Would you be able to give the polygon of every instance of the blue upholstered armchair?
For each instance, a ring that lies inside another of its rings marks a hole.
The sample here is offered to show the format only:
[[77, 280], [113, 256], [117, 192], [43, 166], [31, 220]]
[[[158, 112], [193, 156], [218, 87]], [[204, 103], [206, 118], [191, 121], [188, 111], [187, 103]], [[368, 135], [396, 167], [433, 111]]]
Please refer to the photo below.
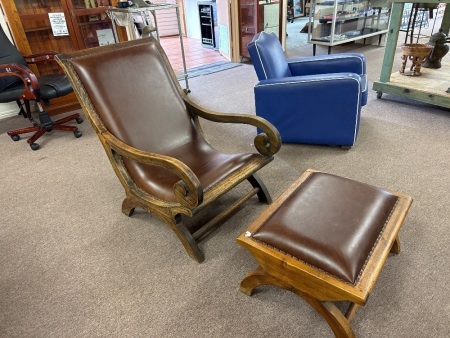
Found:
[[334, 145], [347, 148], [353, 146], [358, 135], [361, 109], [367, 102], [367, 88], [366, 65], [364, 56], [358, 53], [347, 53], [286, 59], [279, 41], [275, 34], [271, 33], [261, 32], [254, 37], [248, 48], [259, 81], [254, 88], [256, 109], [256, 114], [270, 121], [280, 132], [283, 142]]

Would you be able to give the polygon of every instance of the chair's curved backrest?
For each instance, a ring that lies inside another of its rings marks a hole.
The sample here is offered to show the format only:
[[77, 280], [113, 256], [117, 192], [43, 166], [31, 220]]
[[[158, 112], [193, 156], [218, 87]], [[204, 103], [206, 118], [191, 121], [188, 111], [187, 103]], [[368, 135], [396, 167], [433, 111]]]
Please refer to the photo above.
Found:
[[248, 50], [259, 80], [272, 79], [292, 76], [285, 56], [278, 38], [274, 33], [260, 32], [254, 36], [253, 40], [248, 45]]
[[[130, 46], [125, 49], [111, 49], [100, 54], [95, 54], [72, 59], [71, 63], [81, 80], [97, 113], [111, 133], [125, 143], [138, 149], [155, 153], [166, 153], [176, 146], [190, 141], [197, 133], [181, 97], [155, 44], [143, 43]], [[150, 57], [153, 62], [147, 62]]]
[[[6, 35], [3, 29], [0, 24], [0, 64], [18, 64], [23, 66], [27, 66], [27, 63], [22, 55], [12, 43]], [[17, 84], [21, 84], [22, 82], [20, 78], [12, 76], [5, 76], [0, 78], [0, 93], [5, 90]]]
[[[175, 82], [156, 43], [152, 43], [150, 37], [129, 45], [116, 44], [98, 52], [71, 58], [70, 62], [80, 80], [87, 95], [93, 106], [93, 110], [110, 133], [129, 146], [147, 152], [164, 155], [172, 154], [181, 148], [194, 149], [208, 146], [185, 105], [180, 92], [179, 84]], [[128, 159], [123, 160], [133, 180], [139, 186], [155, 196], [161, 196], [163, 189], [172, 189], [173, 185], [179, 178], [158, 167], [145, 165]]]

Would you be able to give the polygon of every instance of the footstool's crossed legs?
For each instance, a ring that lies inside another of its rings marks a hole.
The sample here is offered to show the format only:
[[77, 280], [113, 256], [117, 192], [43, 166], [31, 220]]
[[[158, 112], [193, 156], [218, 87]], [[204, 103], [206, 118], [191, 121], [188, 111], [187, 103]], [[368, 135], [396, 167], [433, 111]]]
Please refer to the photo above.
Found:
[[[289, 284], [267, 273], [259, 266], [255, 270], [249, 273], [240, 283], [240, 290], [247, 295], [251, 296], [255, 288], [262, 285], [270, 285], [285, 289], [294, 293], [303, 299], [313, 307], [327, 322], [334, 334], [336, 338], [354, 338], [355, 336], [350, 324], [357, 311], [361, 306], [355, 303], [351, 302], [347, 310], [345, 316], [332, 301], [321, 301], [295, 288]], [[392, 253], [398, 254], [400, 250], [400, 246], [399, 237], [397, 236], [391, 248]]]
[[268, 274], [260, 267], [247, 275], [242, 281], [240, 285], [240, 290], [244, 293], [250, 296], [256, 287], [262, 285], [270, 285], [279, 287], [293, 292], [310, 304], [327, 322], [330, 327], [337, 338], [354, 338], [355, 335], [350, 325], [350, 320], [346, 318], [338, 308], [331, 302], [322, 302], [297, 289], [273, 276]]

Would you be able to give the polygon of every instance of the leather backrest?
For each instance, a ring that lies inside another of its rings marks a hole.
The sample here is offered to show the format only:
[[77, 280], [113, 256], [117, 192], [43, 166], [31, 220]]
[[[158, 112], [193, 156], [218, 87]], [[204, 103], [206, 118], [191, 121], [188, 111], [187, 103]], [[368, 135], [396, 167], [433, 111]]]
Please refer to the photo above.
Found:
[[[23, 56], [11, 42], [5, 33], [2, 26], [0, 24], [0, 65], [7, 64], [19, 64], [24, 66], [28, 66]], [[0, 77], [0, 93], [9, 88], [13, 87], [13, 86], [22, 82], [19, 77], [9, 76]]]
[[292, 76], [285, 56], [277, 36], [273, 33], [260, 32], [254, 36], [253, 40], [248, 45], [248, 50], [259, 80], [273, 79]]
[[141, 39], [142, 43], [123, 47], [106, 49], [101, 52], [91, 54], [72, 59], [71, 63], [78, 75], [96, 111], [109, 131], [118, 138], [127, 144], [138, 149], [159, 154], [167, 154], [173, 149], [195, 140], [199, 135], [192, 119], [156, 45], [147, 39]]

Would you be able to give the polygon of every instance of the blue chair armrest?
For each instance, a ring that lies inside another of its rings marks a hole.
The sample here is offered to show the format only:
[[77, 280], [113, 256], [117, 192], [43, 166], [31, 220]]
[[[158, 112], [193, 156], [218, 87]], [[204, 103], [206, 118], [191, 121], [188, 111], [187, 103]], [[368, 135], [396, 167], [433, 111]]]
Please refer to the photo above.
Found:
[[330, 144], [346, 146], [352, 146], [356, 139], [359, 128], [362, 95], [361, 90], [361, 79], [358, 75], [351, 73], [338, 73], [336, 74], [312, 75], [260, 81], [254, 88], [256, 110], [256, 114], [268, 120], [279, 130], [283, 142], [292, 142], [316, 144]]
[[[310, 95], [308, 92], [311, 87], [322, 91], [327, 90], [332, 97], [342, 95], [342, 88], [345, 88], [344, 92], [347, 91], [347, 95], [355, 91], [362, 92], [366, 87], [366, 76], [362, 77], [354, 73], [329, 73], [323, 74], [287, 77], [273, 79], [261, 80], [256, 84], [255, 88], [270, 87], [274, 90], [286, 91], [295, 90], [299, 92], [295, 95], [303, 96]], [[320, 94], [315, 92], [313, 96], [317, 97]], [[283, 86], [288, 86], [284, 88], [280, 89]], [[336, 86], [340, 86], [340, 88], [336, 88]], [[289, 86], [294, 86], [296, 87], [289, 87]]]
[[287, 60], [291, 72], [293, 76], [309, 75], [314, 74], [336, 73], [343, 72], [351, 72], [360, 75], [366, 74], [366, 63], [365, 58], [362, 54], [356, 53], [340, 53], [338, 54], [325, 55], [317, 56], [305, 57], [290, 59]]

